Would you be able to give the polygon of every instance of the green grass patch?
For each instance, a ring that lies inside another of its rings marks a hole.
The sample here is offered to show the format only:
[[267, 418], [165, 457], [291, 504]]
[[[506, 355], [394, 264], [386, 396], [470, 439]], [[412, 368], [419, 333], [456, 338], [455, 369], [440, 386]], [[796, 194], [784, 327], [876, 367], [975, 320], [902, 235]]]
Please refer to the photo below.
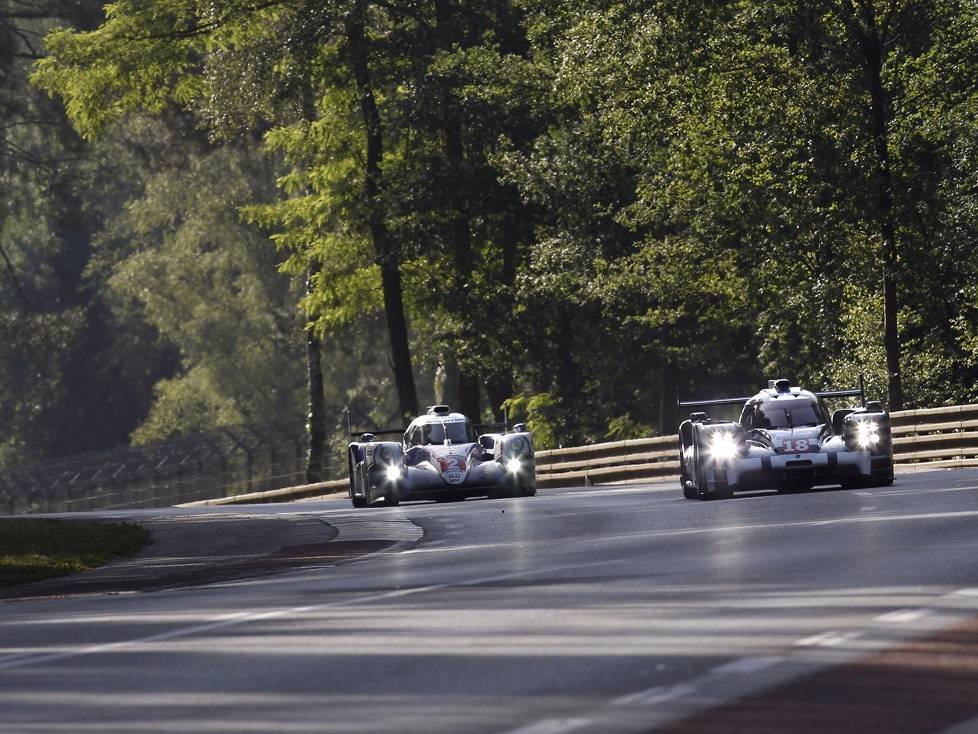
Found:
[[148, 532], [139, 526], [123, 523], [106, 523], [28, 518], [0, 519], [0, 588], [92, 569], [116, 558], [133, 555], [145, 546], [149, 538]]

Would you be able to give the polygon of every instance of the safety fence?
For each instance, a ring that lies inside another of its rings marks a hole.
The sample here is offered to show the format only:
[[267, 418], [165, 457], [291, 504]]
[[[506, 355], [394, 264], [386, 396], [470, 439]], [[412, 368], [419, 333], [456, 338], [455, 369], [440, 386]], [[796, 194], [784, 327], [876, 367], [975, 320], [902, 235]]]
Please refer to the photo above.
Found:
[[[639, 480], [679, 479], [678, 439], [675, 435], [595, 444], [536, 452], [538, 485], [542, 487], [554, 487], [617, 483]], [[899, 411], [890, 414], [895, 464], [899, 467], [924, 464], [927, 468], [941, 468], [978, 466], [978, 405], [961, 405], [939, 408]]]
[[298, 485], [304, 480], [306, 431], [301, 422], [254, 427], [248, 426], [230, 427], [211, 432], [193, 434], [168, 442], [90, 453], [50, 462], [0, 471], [0, 514], [9, 514], [159, 507], [242, 493], [261, 492]]
[[[207, 505], [286, 501], [345, 491], [346, 479], [303, 485], [305, 432], [301, 424], [258, 428], [241, 427], [190, 436], [172, 442], [87, 455], [41, 465], [0, 472], [0, 513], [53, 512], [124, 508], [155, 507], [206, 501]], [[536, 451], [537, 477], [539, 487], [571, 487], [641, 481], [679, 479], [678, 442], [676, 436], [663, 436]], [[928, 468], [978, 467], [978, 404], [902, 411], [890, 414], [896, 466], [922, 466]]]
[[924, 465], [928, 468], [960, 468], [978, 465], [978, 405], [969, 404], [956, 406], [895, 412], [890, 415], [894, 447], [894, 460], [897, 466]]
[[[659, 480], [679, 482], [678, 437], [662, 436], [536, 451], [537, 482], [539, 487], [573, 487]], [[978, 404], [940, 408], [902, 411], [890, 414], [896, 464], [900, 467], [919, 465], [929, 468], [978, 466]], [[328, 482], [210, 500], [204, 504], [239, 504], [255, 502], [276, 502], [321, 496], [326, 494], [346, 491], [347, 483], [344, 478]]]

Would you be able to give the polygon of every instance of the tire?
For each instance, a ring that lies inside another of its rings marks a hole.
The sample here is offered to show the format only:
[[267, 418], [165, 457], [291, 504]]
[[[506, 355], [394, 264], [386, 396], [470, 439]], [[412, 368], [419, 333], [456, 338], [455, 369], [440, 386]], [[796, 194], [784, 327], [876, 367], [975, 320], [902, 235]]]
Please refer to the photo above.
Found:
[[708, 490], [708, 484], [703, 466], [701, 454], [701, 449], [698, 441], [694, 434], [694, 441], [693, 445], [694, 457], [693, 461], [694, 469], [694, 476], [692, 479], [694, 486], [691, 492], [695, 493], [695, 497], [700, 500], [710, 500], [715, 498], [715, 495], [711, 495]]
[[395, 482], [387, 492], [384, 503], [384, 506], [393, 507], [400, 505], [400, 485]]
[[350, 480], [349, 495], [353, 507], [359, 509], [365, 508], [369, 506], [369, 492], [367, 496], [360, 498], [354, 496], [355, 480], [355, 465], [352, 453], [352, 448], [347, 452], [348, 460], [348, 468]]
[[688, 500], [693, 500], [697, 499], [697, 493], [695, 487], [690, 486], [691, 480], [686, 472], [684, 455], [682, 451], [680, 451], [680, 468], [681, 472], [680, 477], [680, 483], [684, 498]]
[[702, 501], [711, 501], [716, 500], [729, 499], [733, 497], [733, 492], [730, 487], [722, 488], [717, 488], [713, 493], [709, 492], [709, 487], [702, 459], [699, 443], [694, 441], [694, 465], [696, 474], [695, 483], [695, 489], [690, 491], [695, 493], [695, 497]]
[[523, 485], [521, 488], [521, 492], [522, 496], [527, 497], [535, 496], [537, 492], [537, 489], [535, 485]]

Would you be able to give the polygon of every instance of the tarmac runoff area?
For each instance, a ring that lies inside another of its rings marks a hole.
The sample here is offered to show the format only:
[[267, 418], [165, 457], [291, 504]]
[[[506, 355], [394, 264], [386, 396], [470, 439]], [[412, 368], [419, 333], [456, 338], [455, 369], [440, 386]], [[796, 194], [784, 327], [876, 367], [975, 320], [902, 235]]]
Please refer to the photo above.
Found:
[[[357, 532], [355, 524], [341, 534], [339, 528], [318, 517], [305, 514], [247, 514], [238, 512], [206, 515], [170, 514], [140, 518], [137, 522], [151, 533], [151, 541], [137, 556], [114, 562], [93, 570], [0, 590], [0, 600], [49, 598], [79, 595], [147, 591], [205, 584], [266, 574], [298, 567], [329, 565], [388, 549], [402, 539], [395, 534]], [[93, 518], [108, 520], [114, 517]]]

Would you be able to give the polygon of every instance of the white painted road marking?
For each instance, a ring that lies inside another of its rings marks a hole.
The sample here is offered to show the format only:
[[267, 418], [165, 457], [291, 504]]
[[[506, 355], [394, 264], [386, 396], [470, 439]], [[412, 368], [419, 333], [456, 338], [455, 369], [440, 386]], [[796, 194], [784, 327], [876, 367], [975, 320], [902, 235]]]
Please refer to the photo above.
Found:
[[590, 719], [582, 718], [568, 718], [566, 719], [550, 719], [542, 720], [533, 724], [509, 731], [507, 734], [561, 734], [581, 728], [591, 723]]
[[690, 683], [681, 683], [671, 686], [658, 686], [612, 700], [611, 705], [616, 706], [646, 706], [653, 705], [693, 693], [697, 690], [696, 686]]
[[711, 671], [715, 674], [721, 675], [728, 674], [747, 674], [759, 671], [772, 666], [778, 663], [782, 662], [783, 658], [778, 656], [758, 656], [754, 657], [745, 657], [717, 667]]
[[858, 632], [848, 632], [830, 631], [799, 640], [794, 644], [797, 646], [812, 646], [831, 647], [859, 638], [862, 634]]
[[877, 616], [875, 619], [880, 622], [893, 623], [904, 623], [916, 621], [932, 614], [933, 610], [922, 608], [916, 609], [906, 609], [898, 610]]
[[51, 653], [20, 654], [14, 658], [0, 659], [0, 671], [37, 664], [114, 651], [145, 644], [186, 637], [202, 632], [237, 626], [257, 621], [261, 621], [312, 612], [420, 594], [450, 588], [459, 588], [566, 570], [572, 570], [618, 562], [614, 561], [601, 561], [588, 564], [576, 564], [531, 570], [495, 576], [396, 590], [316, 605], [275, 609], [262, 612], [242, 612], [218, 616], [211, 621], [141, 638], [87, 646]]

